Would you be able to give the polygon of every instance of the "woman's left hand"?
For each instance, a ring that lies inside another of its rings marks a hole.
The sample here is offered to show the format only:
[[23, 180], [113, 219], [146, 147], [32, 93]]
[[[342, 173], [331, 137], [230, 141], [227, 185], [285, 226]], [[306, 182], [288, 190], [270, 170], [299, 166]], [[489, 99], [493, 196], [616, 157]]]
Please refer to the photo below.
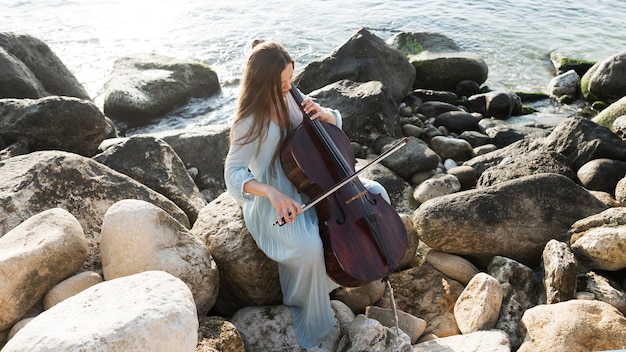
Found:
[[302, 103], [303, 108], [306, 113], [311, 115], [311, 119], [313, 120], [317, 118], [321, 119], [323, 121], [334, 124], [336, 123], [336, 119], [332, 114], [328, 112], [323, 109], [309, 97], [306, 97]]

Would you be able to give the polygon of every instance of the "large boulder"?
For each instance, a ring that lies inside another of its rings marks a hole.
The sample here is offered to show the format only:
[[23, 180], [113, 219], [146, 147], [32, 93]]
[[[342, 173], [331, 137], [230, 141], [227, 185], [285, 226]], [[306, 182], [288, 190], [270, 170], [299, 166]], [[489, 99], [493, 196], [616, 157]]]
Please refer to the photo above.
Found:
[[488, 187], [461, 192], [432, 199], [422, 204], [414, 213], [413, 218], [420, 240], [432, 248], [441, 251], [467, 256], [486, 266], [494, 256], [505, 256], [532, 267], [540, 262], [543, 249], [550, 239], [567, 240], [569, 227], [578, 220], [605, 210], [607, 206], [596, 198], [588, 191], [567, 177], [557, 174], [544, 173], [520, 178]]
[[168, 131], [149, 134], [152, 136], [163, 140], [172, 147], [188, 169], [193, 168], [197, 169], [198, 174], [195, 178], [196, 183], [207, 201], [211, 201], [223, 193], [226, 189], [224, 178], [224, 161], [229, 148], [229, 137], [230, 127], [227, 125], [215, 125], [202, 128]]
[[65, 210], [58, 208], [53, 208], [34, 215], [0, 238], [0, 304], [3, 308], [0, 312], [0, 331], [5, 330], [27, 313], [53, 286], [76, 272], [83, 264], [87, 256], [87, 242], [82, 228], [77, 219]]
[[211, 202], [201, 210], [191, 232], [205, 244], [212, 256], [220, 273], [219, 290], [215, 305], [212, 310], [225, 315], [231, 315], [243, 307], [275, 305], [282, 303], [282, 294], [279, 281], [277, 264], [266, 256], [258, 247], [248, 231], [244, 222], [241, 207], [228, 193], [224, 193]]
[[626, 50], [616, 54], [594, 64], [583, 76], [581, 80], [581, 90], [586, 100], [600, 100], [609, 103], [613, 103], [626, 95], [626, 83], [623, 78], [626, 77]]
[[198, 213], [207, 203], [197, 187], [182, 161], [170, 145], [161, 139], [149, 136], [134, 136], [126, 139], [122, 139], [119, 143], [108, 148], [102, 153], [96, 155], [93, 159], [106, 165], [136, 180], [167, 197], [179, 206], [187, 215], [191, 223], [195, 222]]
[[66, 209], [76, 217], [83, 228], [89, 247], [89, 253], [83, 269], [99, 270], [101, 266], [99, 249], [100, 229], [103, 217], [108, 208], [118, 201], [125, 199], [138, 199], [150, 202], [163, 209], [186, 227], [191, 227], [188, 218], [182, 210], [167, 198], [127, 176], [113, 170], [91, 159], [74, 154], [58, 151], [41, 151], [6, 159], [0, 166], [0, 237], [28, 218], [42, 211], [58, 207]]
[[373, 81], [362, 83], [345, 80], [341, 80], [314, 91], [309, 95], [323, 106], [335, 108], [341, 112], [343, 123], [342, 127], [350, 141], [356, 142], [363, 145], [371, 145], [380, 135], [387, 135], [401, 138], [401, 129], [396, 117], [397, 106], [392, 97], [387, 95], [381, 81]]
[[193, 295], [199, 314], [206, 315], [213, 306], [216, 300], [219, 282], [219, 274], [216, 266], [205, 245], [163, 210], [152, 204], [144, 201], [128, 199], [117, 202], [106, 211], [102, 224], [100, 246], [102, 257], [102, 270], [105, 281], [150, 270], [166, 271], [180, 279], [188, 285]]
[[464, 51], [450, 39], [438, 33], [426, 32], [407, 32], [398, 34], [387, 41], [392, 45], [397, 48], [407, 56], [409, 61], [415, 68], [415, 80], [412, 88], [422, 88], [455, 92], [459, 82], [468, 80], [473, 81], [480, 85], [486, 81], [488, 74], [488, 68], [481, 56]]
[[30, 98], [35, 99], [53, 95], [73, 97], [81, 99], [90, 100], [89, 95], [75, 77], [52, 50], [42, 41], [29, 35], [25, 35], [8, 32], [0, 32], [0, 78], [0, 98]]
[[125, 122], [131, 125], [142, 124], [155, 118], [160, 117], [184, 104], [192, 97], [207, 97], [218, 93], [221, 89], [217, 75], [209, 65], [195, 60], [180, 60], [157, 54], [146, 54], [120, 58], [114, 64], [112, 74], [105, 87], [104, 108], [105, 114], [115, 120]]
[[612, 132], [609, 127], [602, 126], [588, 119], [581, 117], [572, 117], [564, 120], [556, 126], [550, 134], [542, 143], [544, 148], [557, 152], [565, 156], [571, 164], [574, 171], [578, 171], [579, 168], [589, 161], [594, 159], [605, 158], [626, 161], [626, 142]]
[[553, 304], [537, 306], [526, 311], [520, 321], [524, 339], [517, 352], [551, 351], [558, 352], [574, 352], [620, 350], [626, 349], [626, 319], [618, 310], [606, 303], [593, 300], [569, 300], [569, 301]]
[[104, 351], [109, 352], [126, 351], [183, 352], [194, 351], [198, 342], [198, 317], [191, 292], [185, 283], [168, 273], [161, 271], [147, 271], [141, 273], [100, 283], [58, 304], [34, 318], [13, 336], [2, 350], [8, 352], [22, 352], [39, 350], [54, 351]]
[[26, 141], [29, 151], [50, 150], [61, 150], [71, 152], [90, 157], [97, 153], [99, 144], [105, 139], [116, 136], [115, 127], [111, 124], [97, 107], [90, 101], [70, 97], [52, 96], [39, 99], [0, 99], [0, 134], [6, 143], [10, 144], [20, 141]]
[[303, 92], [308, 93], [332, 83], [345, 79], [356, 82], [362, 82], [377, 81], [382, 82], [383, 89], [398, 103], [402, 101], [410, 91], [415, 77], [415, 69], [401, 52], [367, 30], [362, 28], [343, 45], [332, 53], [329, 57], [309, 63], [301, 73], [296, 77], [295, 82]]

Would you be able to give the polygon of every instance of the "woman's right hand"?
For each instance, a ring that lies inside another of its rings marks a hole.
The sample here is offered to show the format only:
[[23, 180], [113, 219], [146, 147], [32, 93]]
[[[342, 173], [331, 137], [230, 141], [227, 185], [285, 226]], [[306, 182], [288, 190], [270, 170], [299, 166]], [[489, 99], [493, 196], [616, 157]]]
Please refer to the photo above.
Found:
[[297, 202], [291, 198], [287, 196], [274, 187], [271, 187], [266, 194], [276, 211], [277, 221], [279, 225], [288, 224], [295, 221], [296, 216], [301, 210], [301, 205]]

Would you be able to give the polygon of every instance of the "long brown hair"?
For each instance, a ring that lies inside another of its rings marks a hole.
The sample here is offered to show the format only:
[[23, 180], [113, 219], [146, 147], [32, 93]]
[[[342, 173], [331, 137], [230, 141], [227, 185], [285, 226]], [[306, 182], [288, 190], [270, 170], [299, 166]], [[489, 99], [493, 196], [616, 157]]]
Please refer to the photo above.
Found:
[[[246, 118], [252, 116], [252, 125], [250, 130], [238, 143], [246, 144], [259, 137], [261, 142], [267, 135], [272, 113], [277, 114], [280, 131], [280, 139], [278, 145], [280, 147], [293, 127], [289, 115], [287, 104], [282, 92], [281, 74], [288, 64], [295, 65], [294, 61], [282, 45], [276, 42], [256, 40], [253, 44], [253, 49], [248, 59], [243, 75], [241, 85], [241, 91], [238, 102], [237, 112], [233, 126], [239, 123]], [[278, 159], [280, 148], [277, 148], [272, 157], [272, 164]], [[233, 142], [231, 132], [231, 143]]]

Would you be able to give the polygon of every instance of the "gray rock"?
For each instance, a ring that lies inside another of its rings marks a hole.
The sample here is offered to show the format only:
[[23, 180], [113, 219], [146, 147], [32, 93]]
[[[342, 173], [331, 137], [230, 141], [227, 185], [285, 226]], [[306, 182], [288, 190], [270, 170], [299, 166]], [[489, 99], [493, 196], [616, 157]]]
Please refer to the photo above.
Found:
[[610, 103], [614, 102], [626, 95], [626, 82], [623, 81], [626, 74], [626, 50], [616, 54], [594, 64], [583, 76], [581, 80], [581, 89], [586, 99], [591, 100], [601, 100]]
[[220, 276], [220, 285], [216, 302], [213, 309], [220, 314], [231, 315], [241, 308], [251, 306], [268, 306], [282, 303], [282, 294], [279, 281], [277, 264], [266, 256], [258, 247], [245, 226], [240, 205], [228, 193], [224, 193], [211, 202], [201, 210], [191, 232], [205, 244], [212, 256], [217, 266]]
[[377, 81], [382, 82], [383, 89], [398, 103], [404, 99], [411, 89], [415, 76], [415, 69], [401, 52], [363, 28], [356, 32], [348, 41], [326, 58], [309, 63], [295, 79], [298, 86], [303, 92], [308, 93], [340, 80], [349, 80], [355, 82], [362, 82]]
[[525, 153], [520, 150], [516, 150], [512, 148], [510, 156], [503, 158], [499, 164], [490, 167], [482, 173], [477, 182], [477, 187], [486, 187], [521, 177], [528, 176], [539, 173], [553, 173], [560, 174], [576, 181], [576, 177], [567, 159], [561, 154], [554, 152], [539, 150], [535, 150]]
[[227, 125], [218, 125], [202, 128], [183, 130], [167, 131], [150, 134], [151, 136], [162, 139], [174, 149], [176, 153], [181, 159], [187, 168], [194, 167], [198, 169], [198, 175], [195, 179], [196, 183], [207, 201], [211, 201], [223, 193], [226, 189], [224, 178], [224, 160], [227, 154], [229, 146], [229, 135], [230, 127]]
[[218, 93], [221, 89], [217, 75], [210, 66], [199, 61], [191, 60], [180, 60], [157, 54], [143, 54], [118, 59], [114, 64], [111, 76], [105, 87], [104, 108], [105, 114], [115, 120], [125, 122], [131, 125], [139, 125], [156, 118], [164, 115], [187, 102], [192, 97], [208, 97]]
[[546, 245], [542, 257], [542, 265], [544, 273], [544, 278], [543, 280], [546, 292], [546, 303], [551, 304], [565, 301], [576, 298], [578, 264], [573, 252], [566, 243], [555, 240], [550, 240]]
[[111, 205], [122, 199], [136, 199], [148, 201], [165, 210], [184, 226], [190, 228], [189, 221], [185, 213], [169, 199], [132, 179], [105, 166], [91, 159], [74, 154], [57, 151], [42, 151], [7, 159], [0, 166], [0, 237], [23, 221], [37, 213], [52, 208], [60, 207], [67, 210], [75, 216], [83, 228], [89, 247], [89, 253], [82, 270], [100, 270], [100, 253], [99, 248], [100, 228], [104, 214]]
[[[40, 98], [51, 95], [74, 97], [86, 100], [91, 100], [88, 94], [76, 78], [46, 43], [34, 37], [10, 32], [0, 32], [0, 51], [5, 63], [9, 62], [12, 64], [6, 66], [2, 65], [3, 69], [7, 70], [6, 74], [12, 78], [5, 81], [0, 88], [0, 97], [15, 98]], [[19, 89], [12, 84], [19, 82]]]
[[[429, 148], [427, 144], [421, 140], [414, 137], [408, 137], [408, 143], [397, 151], [381, 161], [381, 164], [392, 170], [406, 180], [410, 179], [412, 175], [417, 173], [436, 169], [439, 163], [440, 158], [433, 150]], [[392, 148], [389, 144], [385, 147]]]
[[425, 320], [427, 325], [424, 335], [434, 334], [440, 337], [455, 335], [460, 333], [454, 314], [454, 305], [463, 290], [462, 284], [445, 276], [428, 263], [391, 274], [390, 279], [394, 291], [397, 308], [407, 313]]
[[542, 292], [540, 283], [532, 269], [512, 259], [500, 256], [496, 256], [489, 264], [487, 268], [488, 273], [499, 281], [503, 297], [499, 316], [495, 328], [503, 331], [507, 333], [512, 350], [516, 350], [522, 342], [523, 336], [520, 335], [519, 324], [523, 314], [526, 310], [535, 306], [540, 302], [540, 297]]
[[577, 72], [573, 70], [570, 70], [551, 79], [547, 86], [548, 94], [555, 97], [560, 97], [565, 95], [569, 95], [573, 97], [577, 96], [580, 85], [580, 77]]
[[343, 79], [311, 92], [309, 96], [325, 107], [337, 109], [341, 112], [343, 123], [342, 128], [350, 141], [365, 145], [371, 145], [380, 135], [388, 135], [394, 137], [401, 137], [401, 127], [396, 116], [398, 108], [392, 97], [385, 90], [381, 81], [357, 82]]
[[580, 167], [577, 172], [578, 179], [583, 186], [590, 190], [601, 191], [614, 195], [617, 183], [626, 175], [626, 161], [615, 160], [604, 158], [600, 158], [589, 161]]
[[71, 97], [51, 96], [35, 100], [31, 99], [0, 99], [0, 127], [4, 139], [12, 143], [22, 140], [26, 141], [30, 151], [49, 150], [61, 150], [71, 152], [90, 157], [97, 153], [99, 144], [105, 139], [116, 136], [115, 127], [110, 124], [100, 110], [90, 101]]
[[565, 176], [554, 174], [538, 174], [505, 182], [489, 187], [461, 192], [432, 199], [422, 204], [412, 215], [420, 240], [432, 248], [437, 250], [467, 256], [485, 264], [497, 255], [509, 257], [529, 266], [538, 264], [546, 243], [551, 239], [567, 240], [569, 228], [575, 221], [604, 210], [606, 206], [586, 190]]
[[93, 159], [105, 165], [134, 179], [168, 198], [181, 208], [187, 215], [192, 225], [195, 221], [199, 212], [207, 203], [194, 181], [188, 173], [184, 164], [171, 146], [161, 139], [149, 136], [133, 136], [127, 139], [123, 139], [120, 143], [108, 148], [103, 152], [93, 157]]

